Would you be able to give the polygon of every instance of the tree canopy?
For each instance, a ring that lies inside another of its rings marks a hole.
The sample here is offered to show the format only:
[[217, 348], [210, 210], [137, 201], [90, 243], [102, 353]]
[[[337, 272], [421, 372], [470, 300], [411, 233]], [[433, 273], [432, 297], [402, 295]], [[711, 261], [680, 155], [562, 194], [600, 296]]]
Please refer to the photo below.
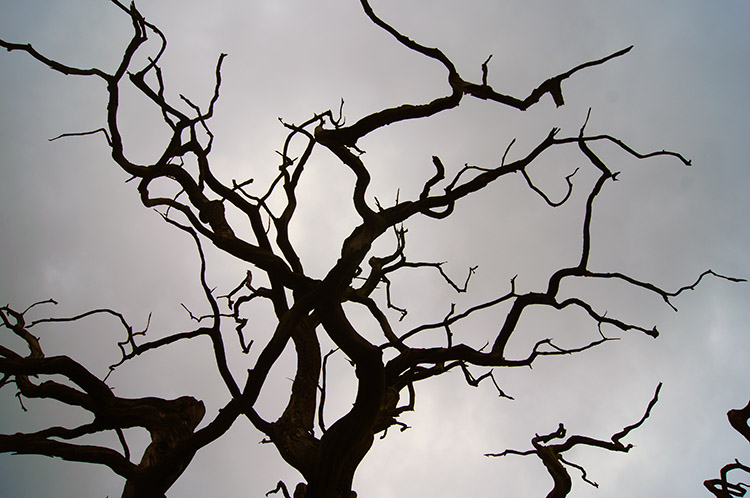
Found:
[[[63, 299], [35, 299], [3, 307], [2, 380], [5, 394], [17, 387], [16, 411], [39, 412], [39, 398], [76, 408], [44, 421], [23, 413], [0, 439], [1, 451], [45, 455], [106, 466], [126, 481], [124, 496], [160, 496], [201, 463], [201, 453], [243, 431], [239, 454], [218, 465], [242, 465], [249, 438], [270, 443], [298, 476], [284, 477], [275, 492], [308, 496], [349, 496], [351, 489], [372, 495], [355, 482], [355, 471], [369, 452], [421, 430], [410, 412], [430, 412], [434, 420], [466, 427], [485, 447], [477, 455], [536, 454], [555, 480], [551, 496], [565, 496], [572, 480], [594, 484], [582, 465], [561, 454], [576, 446], [594, 446], [590, 451], [628, 452], [633, 435], [658, 408], [658, 371], [637, 359], [662, 329], [654, 303], [671, 312], [712, 279], [725, 287], [741, 273], [683, 263], [682, 243], [659, 247], [658, 240], [685, 233], [668, 231], [685, 199], [663, 170], [691, 165], [685, 151], [664, 149], [646, 117], [641, 123], [651, 137], [642, 144], [606, 129], [616, 116], [598, 120], [598, 108], [581, 101], [555, 125], [558, 108], [569, 108], [568, 86], [583, 101], [586, 78], [632, 56], [630, 45], [568, 57], [554, 68], [538, 67], [520, 90], [501, 84], [508, 69], [499, 52], [472, 54], [474, 65], [397, 23], [397, 13], [362, 0], [359, 14], [379, 40], [425, 66], [417, 84], [402, 59], [339, 58], [289, 61], [269, 48], [271, 65], [259, 72], [252, 58], [227, 111], [222, 111], [234, 56], [216, 52], [214, 63], [179, 75], [170, 56], [172, 36], [146, 13], [112, 0], [113, 10], [130, 23], [130, 35], [111, 34], [120, 44], [119, 58], [93, 63], [2, 38], [3, 48], [24, 53], [92, 92], [85, 102], [98, 106], [99, 119], [51, 135], [52, 146], [73, 148], [97, 142], [99, 157], [86, 150], [85, 162], [104, 163], [103, 148], [118, 166], [127, 191], [152, 211], [146, 229], [138, 218], [111, 214], [110, 186], [96, 182], [103, 164], [48, 170], [32, 183], [78, 198], [94, 240], [122, 230], [133, 246], [110, 250], [107, 286], [73, 275], [69, 295], [84, 287], [100, 299], [68, 314], [50, 308]], [[535, 449], [526, 451], [507, 437], [488, 441], [475, 417], [490, 425], [516, 398], [541, 396], [574, 403], [577, 392], [584, 411], [595, 411], [599, 425], [572, 427], [554, 412], [521, 437]], [[620, 379], [640, 377], [639, 397], [619, 395], [618, 386], [605, 381], [592, 393], [583, 384], [557, 385], [553, 376], [590, 355], [586, 368], [621, 368]], [[305, 108], [310, 81], [342, 91], [348, 64], [374, 68], [378, 79], [360, 104], [347, 95]], [[165, 296], [134, 318], [128, 302], [101, 303], [122, 284], [138, 295], [154, 284]], [[272, 134], [255, 120], [255, 107], [268, 100], [285, 109]], [[92, 271], [85, 254], [100, 251], [62, 227], [59, 240], [77, 250], [83, 272]], [[321, 34], [289, 46], [311, 56], [329, 52], [329, 38]], [[511, 379], [532, 366], [544, 374], [535, 391], [522, 391]], [[634, 183], [653, 197], [612, 194], [633, 170], [641, 172]], [[439, 384], [455, 410], [448, 416], [433, 401], [432, 388]], [[174, 286], [157, 266], [161, 260], [188, 277]], [[491, 405], [470, 402], [460, 385], [477, 388], [477, 394], [496, 398]], [[245, 473], [267, 492], [277, 481], [254, 469]], [[59, 288], [64, 276], [53, 264], [45, 273]], [[376, 474], [386, 481], [395, 469], [382, 459]], [[462, 437], [439, 432], [418, 434], [427, 441]], [[516, 61], [525, 70], [535, 62], [531, 49]], [[271, 68], [289, 64], [296, 70], [276, 79]], [[219, 145], [225, 134], [249, 155]], [[180, 319], [160, 308], [168, 301], [184, 315]], [[619, 364], [600, 352], [621, 349]], [[512, 457], [482, 463], [499, 469]], [[152, 235], [155, 220], [170, 238]], [[332, 37], [341, 44], [355, 32]], [[74, 222], [80, 214], [62, 209]]]

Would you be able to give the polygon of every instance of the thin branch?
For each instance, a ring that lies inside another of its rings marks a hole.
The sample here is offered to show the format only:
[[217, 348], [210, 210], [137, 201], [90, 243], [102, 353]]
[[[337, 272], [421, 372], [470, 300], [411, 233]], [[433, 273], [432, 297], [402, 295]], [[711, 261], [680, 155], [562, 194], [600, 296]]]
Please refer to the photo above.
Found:
[[565, 177], [567, 185], [567, 192], [561, 200], [556, 202], [552, 201], [546, 194], [533, 183], [525, 168], [521, 170], [521, 171], [529, 187], [541, 197], [542, 197], [547, 204], [552, 207], [558, 207], [564, 204], [571, 196], [573, 189], [572, 177], [580, 170], [577, 168], [570, 174]]
[[442, 328], [453, 324], [461, 320], [478, 311], [484, 310], [506, 301], [510, 300], [516, 297], [515, 290], [515, 281], [516, 277], [510, 280], [511, 290], [506, 294], [497, 298], [472, 307], [461, 313], [454, 315], [440, 322], [429, 324], [423, 324], [407, 332], [398, 338], [402, 342], [411, 337], [425, 330], [432, 330]]
[[101, 133], [104, 135], [107, 142], [110, 147], [112, 146], [112, 141], [106, 129], [102, 127], [95, 130], [88, 131], [82, 132], [78, 132], [64, 133], [52, 138], [48, 139], [50, 141], [55, 141], [59, 139], [67, 137], [86, 136]]
[[565, 459], [562, 454], [578, 445], [597, 447], [616, 452], [628, 452], [633, 446], [632, 444], [624, 445], [620, 440], [633, 430], [641, 426], [650, 415], [652, 409], [657, 402], [662, 383], [659, 383], [652, 398], [640, 420], [612, 436], [611, 441], [605, 441], [585, 436], [573, 435], [559, 443], [550, 443], [554, 440], [566, 438], [566, 430], [561, 422], [557, 430], [545, 435], [535, 435], [531, 440], [533, 449], [524, 451], [507, 449], [499, 453], [485, 453], [486, 457], [499, 457], [509, 455], [536, 455], [542, 462], [553, 479], [554, 483], [553, 488], [548, 497], [562, 497], [567, 496], [571, 489], [571, 480], [565, 465], [570, 466], [580, 471], [582, 480], [593, 486], [598, 487], [597, 483], [588, 479], [585, 469], [581, 466]]
[[163, 217], [167, 222], [189, 234], [194, 240], [200, 259], [200, 279], [204, 294], [209, 304], [212, 311], [213, 323], [211, 327], [206, 329], [213, 345], [214, 357], [220, 374], [231, 394], [235, 397], [240, 395], [241, 391], [229, 368], [226, 355], [226, 352], [220, 328], [221, 322], [221, 315], [218, 303], [206, 281], [206, 260], [200, 239], [195, 231], [189, 226], [182, 225], [167, 217]]
[[8, 52], [17, 51], [22, 51], [27, 53], [35, 59], [46, 65], [51, 69], [66, 75], [89, 76], [97, 76], [108, 82], [114, 77], [97, 68], [90, 68], [86, 69], [69, 66], [48, 58], [39, 52], [30, 44], [23, 44], [11, 43], [0, 39], [0, 47], [5, 48]]
[[280, 480], [277, 484], [276, 488], [272, 490], [267, 492], [265, 495], [267, 497], [272, 494], [276, 494], [277, 492], [281, 491], [284, 497], [285, 498], [291, 498], [291, 497], [284, 482]]

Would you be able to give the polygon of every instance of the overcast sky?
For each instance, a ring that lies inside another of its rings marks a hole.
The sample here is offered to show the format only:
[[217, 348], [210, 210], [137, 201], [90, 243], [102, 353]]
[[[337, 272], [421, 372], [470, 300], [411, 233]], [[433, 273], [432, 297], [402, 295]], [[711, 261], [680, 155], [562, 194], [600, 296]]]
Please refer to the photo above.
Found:
[[[749, 167], [745, 151], [750, 112], [747, 90], [750, 65], [750, 4], [744, 1], [659, 0], [609, 1], [372, 0], [374, 10], [396, 28], [425, 45], [439, 46], [456, 64], [464, 79], [481, 81], [481, 64], [492, 53], [488, 81], [499, 91], [523, 98], [545, 78], [634, 44], [629, 55], [575, 75], [562, 86], [567, 105], [557, 110], [548, 96], [526, 113], [466, 97], [459, 108], [425, 122], [393, 125], [360, 142], [374, 178], [369, 195], [387, 203], [417, 196], [433, 171], [430, 157], [437, 154], [454, 173], [464, 164], [495, 167], [513, 138], [510, 160], [522, 156], [556, 126], [564, 136], [575, 135], [592, 107], [588, 132], [613, 134], [640, 151], [675, 149], [694, 161], [690, 169], [667, 157], [638, 162], [607, 145], [595, 149], [621, 177], [607, 185], [595, 207], [591, 270], [625, 272], [673, 291], [692, 282], [707, 267], [727, 275], [750, 278]], [[610, 284], [578, 283], [567, 288], [609, 314], [663, 332], [656, 340], [632, 332], [581, 355], [539, 360], [532, 369], [496, 371], [499, 384], [515, 401], [499, 398], [491, 385], [470, 389], [458, 373], [418, 386], [416, 413], [402, 417], [413, 429], [377, 440], [355, 476], [355, 488], [363, 497], [545, 496], [552, 483], [534, 457], [484, 458], [483, 453], [529, 448], [533, 433], [549, 433], [563, 421], [570, 432], [605, 439], [640, 418], [658, 382], [664, 382], [660, 400], [646, 424], [626, 438], [636, 446], [628, 455], [584, 447], [567, 457], [586, 467], [598, 490], [574, 476], [573, 497], [706, 497], [702, 483], [736, 458], [750, 463], [750, 448], [726, 421], [725, 411], [748, 403], [750, 286], [708, 278], [694, 291], [675, 298], [676, 314], [656, 296]], [[117, 308], [137, 327], [143, 327], [150, 312], [152, 337], [192, 327], [180, 302], [196, 313], [207, 311], [197, 276], [198, 260], [192, 240], [140, 205], [135, 185], [111, 162], [102, 136], [47, 141], [61, 133], [96, 129], [104, 124], [104, 91], [100, 80], [62, 77], [20, 53], [1, 53], [0, 68], [0, 301], [21, 308], [51, 296], [61, 303], [38, 313], [65, 316], [98, 307]], [[404, 48], [368, 21], [356, 0], [141, 1], [140, 11], [167, 34], [170, 49], [162, 62], [169, 96], [181, 94], [204, 106], [211, 97], [216, 59], [226, 51], [221, 98], [211, 127], [216, 137], [212, 160], [217, 173], [225, 179], [254, 177], [259, 190], [276, 172], [285, 131], [276, 118], [299, 123], [344, 101], [347, 123], [385, 106], [425, 102], [448, 92], [443, 67]], [[592, 177], [581, 155], [561, 148], [529, 171], [551, 197], [565, 193], [565, 176], [581, 165], [569, 206], [552, 211], [516, 177], [465, 202], [444, 222], [416, 220], [408, 224], [407, 254], [412, 260], [448, 261], [446, 269], [460, 280], [469, 266], [480, 265], [468, 296], [451, 293], [433, 273], [414, 271], [394, 280], [394, 299], [411, 311], [398, 330], [443, 318], [454, 301], [459, 309], [505, 293], [514, 274], [520, 291], [540, 289], [553, 269], [577, 262], [583, 197]], [[106, 0], [0, 0], [0, 38], [32, 44], [40, 51], [71, 65], [113, 70], [131, 34], [130, 20]], [[291, 487], [300, 479], [245, 421], [239, 419], [228, 435], [199, 453], [168, 496], [261, 496], [283, 478]], [[341, 241], [357, 222], [350, 201], [352, 175], [320, 149], [304, 177], [294, 237], [310, 275], [320, 278], [338, 256]], [[119, 396], [195, 396], [206, 401], [209, 419], [228, 399], [203, 342], [136, 359], [109, 378]], [[38, 458], [0, 455], [3, 496], [118, 497], [123, 483], [107, 469]], [[124, 331], [108, 320], [93, 319], [71, 327], [37, 328], [47, 354], [73, 354], [101, 377], [117, 359]], [[596, 325], [578, 314], [542, 312], [528, 316], [510, 348], [520, 359], [540, 338], [553, 337], [561, 346], [577, 347], [598, 337]], [[158, 114], [129, 92], [121, 105], [127, 152], [135, 161], [152, 161], [166, 135]], [[0, 431], [33, 431], [47, 423], [72, 425], [84, 421], [75, 410], [29, 401], [23, 414], [10, 385], [0, 392]], [[456, 339], [479, 347], [495, 332], [503, 310], [496, 310], [456, 328]], [[208, 279], [220, 291], [233, 289], [248, 268], [209, 250], [212, 264]], [[271, 418], [287, 399], [291, 369], [279, 368], [262, 396], [261, 413]], [[333, 357], [331, 379], [340, 399], [331, 405], [330, 420], [345, 410], [353, 392], [346, 361]], [[249, 358], [236, 354], [230, 362], [239, 380]], [[272, 326], [255, 316], [259, 343]], [[386, 253], [391, 239], [377, 246]]]

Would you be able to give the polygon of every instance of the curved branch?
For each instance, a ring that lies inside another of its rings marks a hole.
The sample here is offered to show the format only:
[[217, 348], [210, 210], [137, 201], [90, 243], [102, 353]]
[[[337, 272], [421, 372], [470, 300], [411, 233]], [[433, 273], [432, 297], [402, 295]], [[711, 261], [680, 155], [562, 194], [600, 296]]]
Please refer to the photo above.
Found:
[[659, 383], [652, 398], [640, 420], [632, 425], [627, 426], [622, 430], [612, 436], [611, 441], [605, 441], [585, 436], [573, 435], [559, 443], [550, 443], [556, 439], [562, 439], [566, 437], [566, 431], [564, 424], [560, 423], [557, 430], [545, 435], [535, 435], [531, 440], [533, 449], [524, 451], [508, 449], [499, 453], [485, 453], [486, 457], [499, 457], [513, 454], [525, 456], [535, 454], [543, 463], [554, 482], [553, 488], [547, 496], [551, 498], [561, 498], [567, 496], [572, 488], [572, 482], [565, 465], [572, 466], [582, 473], [582, 480], [598, 488], [596, 483], [588, 479], [585, 469], [581, 466], [565, 460], [562, 455], [567, 451], [578, 445], [597, 447], [615, 452], [628, 452], [634, 446], [631, 444], [625, 445], [620, 441], [632, 431], [641, 426], [650, 415], [652, 409], [657, 402], [662, 383]]
[[5, 48], [8, 52], [17, 51], [25, 52], [35, 59], [52, 69], [65, 75], [88, 76], [96, 76], [108, 82], [114, 77], [97, 68], [90, 68], [86, 69], [69, 66], [49, 58], [37, 51], [30, 43], [22, 44], [8, 42], [0, 39], [0, 47]]

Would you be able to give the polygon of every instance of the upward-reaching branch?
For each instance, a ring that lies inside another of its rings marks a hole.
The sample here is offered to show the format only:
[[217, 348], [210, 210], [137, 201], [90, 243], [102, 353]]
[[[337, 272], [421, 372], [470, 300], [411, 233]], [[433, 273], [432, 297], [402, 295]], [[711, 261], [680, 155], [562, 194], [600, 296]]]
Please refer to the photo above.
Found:
[[633, 447], [632, 443], [625, 445], [620, 441], [631, 432], [641, 426], [650, 415], [652, 409], [658, 401], [658, 396], [663, 384], [659, 383], [652, 398], [640, 420], [612, 436], [610, 442], [585, 436], [575, 435], [569, 436], [561, 442], [552, 444], [552, 440], [566, 438], [566, 430], [561, 422], [556, 431], [545, 435], [536, 435], [532, 438], [531, 442], [534, 449], [525, 451], [507, 449], [500, 453], [488, 453], [484, 456], [497, 457], [513, 454], [522, 456], [535, 455], [540, 458], [554, 482], [553, 487], [546, 498], [562, 498], [568, 495], [572, 488], [572, 482], [566, 466], [574, 467], [581, 472], [583, 480], [597, 488], [598, 484], [588, 479], [585, 469], [581, 466], [564, 459], [563, 454], [577, 445], [597, 447], [616, 452], [629, 452]]

